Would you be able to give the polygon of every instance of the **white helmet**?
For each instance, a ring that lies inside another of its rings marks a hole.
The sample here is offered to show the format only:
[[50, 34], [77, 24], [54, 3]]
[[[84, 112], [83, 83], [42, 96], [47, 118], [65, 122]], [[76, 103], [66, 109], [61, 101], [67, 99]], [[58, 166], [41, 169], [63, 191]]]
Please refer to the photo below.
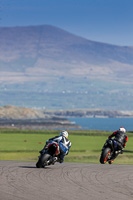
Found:
[[68, 132], [64, 130], [64, 132], [63, 130], [60, 134], [60, 136], [64, 136], [64, 137], [68, 138]]
[[120, 131], [124, 133], [126, 133], [126, 129], [124, 127], [120, 127], [119, 130]]

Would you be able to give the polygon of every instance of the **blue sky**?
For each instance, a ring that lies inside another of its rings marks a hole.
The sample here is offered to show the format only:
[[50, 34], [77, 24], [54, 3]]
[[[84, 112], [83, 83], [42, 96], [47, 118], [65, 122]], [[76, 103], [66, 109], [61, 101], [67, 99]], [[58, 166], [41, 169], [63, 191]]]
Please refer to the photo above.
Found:
[[83, 37], [94, 41], [98, 41], [112, 44], [128, 46], [133, 46], [133, 0], [0, 0], [0, 27], [15, 26], [19, 26], [38, 25], [47, 24], [56, 26], [65, 30], [69, 32]]

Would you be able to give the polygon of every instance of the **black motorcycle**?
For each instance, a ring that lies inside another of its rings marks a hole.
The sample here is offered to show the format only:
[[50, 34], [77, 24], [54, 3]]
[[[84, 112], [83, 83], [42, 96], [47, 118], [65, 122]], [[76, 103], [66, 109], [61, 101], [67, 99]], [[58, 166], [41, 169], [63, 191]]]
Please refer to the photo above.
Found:
[[52, 141], [52, 142], [45, 146], [43, 150], [39, 152], [41, 153], [40, 154], [38, 162], [36, 163], [36, 167], [39, 168], [43, 168], [48, 165], [55, 164], [55, 163], [58, 159], [58, 155], [60, 154], [60, 150], [59, 146], [56, 142]]
[[105, 164], [107, 162], [110, 164], [112, 164], [113, 160], [116, 158], [119, 153], [122, 153], [122, 150], [117, 150], [117, 142], [113, 139], [110, 139], [106, 140], [106, 141], [102, 149], [101, 155], [100, 158], [100, 162], [101, 164]]

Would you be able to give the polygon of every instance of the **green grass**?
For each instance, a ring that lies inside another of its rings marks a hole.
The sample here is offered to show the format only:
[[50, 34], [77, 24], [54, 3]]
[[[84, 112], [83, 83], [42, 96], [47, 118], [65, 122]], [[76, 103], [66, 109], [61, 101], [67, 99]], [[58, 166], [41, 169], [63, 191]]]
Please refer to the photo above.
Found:
[[[30, 161], [34, 161], [36, 162], [38, 158], [39, 152], [43, 147], [44, 146], [47, 139], [54, 136], [59, 134], [59, 130], [37, 130], [33, 131], [33, 130], [1, 129], [0, 132], [0, 160], [11, 160]], [[69, 139], [71, 140], [72, 144], [69, 155], [68, 154], [65, 158], [65, 162], [72, 162], [93, 163], [99, 163], [99, 159], [100, 157], [102, 147], [107, 138], [111, 133], [112, 132], [98, 131], [93, 131], [87, 130], [89, 131], [69, 131]], [[124, 153], [123, 154], [118, 156], [114, 163], [119, 164], [133, 164], [133, 133], [128, 133], [129, 139], [127, 143], [127, 146]]]

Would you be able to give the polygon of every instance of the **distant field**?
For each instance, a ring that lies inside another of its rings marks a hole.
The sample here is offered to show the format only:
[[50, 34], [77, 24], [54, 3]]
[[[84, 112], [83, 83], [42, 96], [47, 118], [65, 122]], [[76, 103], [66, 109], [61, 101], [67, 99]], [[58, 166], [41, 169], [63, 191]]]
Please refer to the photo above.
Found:
[[[31, 161], [37, 161], [39, 153], [38, 152], [42, 149], [45, 144], [45, 141], [51, 137], [52, 137], [59, 134], [59, 130], [25, 130], [1, 129], [0, 132], [0, 160], [8, 160]], [[71, 140], [72, 144], [69, 155], [65, 157], [65, 162], [72, 162], [93, 163], [99, 163], [99, 160], [101, 152], [102, 147], [108, 136], [112, 132], [96, 131], [69, 131], [69, 139]], [[118, 156], [114, 163], [119, 164], [133, 164], [133, 133], [128, 133], [129, 139], [124, 154]]]

